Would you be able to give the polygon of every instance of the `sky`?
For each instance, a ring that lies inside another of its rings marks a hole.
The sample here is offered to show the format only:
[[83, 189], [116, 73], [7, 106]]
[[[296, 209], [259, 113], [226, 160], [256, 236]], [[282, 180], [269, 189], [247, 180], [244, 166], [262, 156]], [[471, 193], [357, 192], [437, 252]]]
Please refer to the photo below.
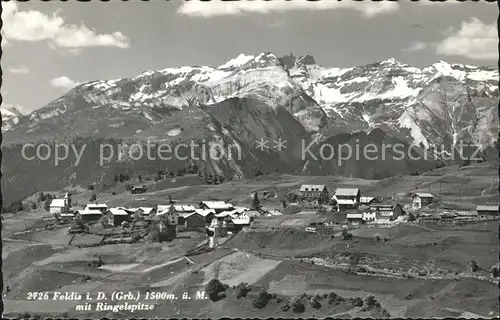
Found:
[[308, 1], [303, 0], [287, 1], [237, 1], [233, 2], [169, 1], [155, 0], [148, 2], [133, 0], [126, 2], [117, 1], [103, 2], [3, 2], [2, 57], [3, 82], [2, 86], [3, 108], [13, 106], [25, 114], [42, 107], [63, 95], [77, 84], [88, 81], [133, 77], [146, 70], [191, 65], [218, 66], [242, 53], [249, 54], [272, 52], [279, 56], [292, 53], [297, 56], [311, 54], [318, 64], [325, 67], [347, 67], [366, 64], [390, 58], [421, 68], [441, 60], [449, 62], [481, 66], [498, 66], [498, 39], [496, 23], [498, 8], [495, 2], [478, 2], [462, 3], [451, 0], [444, 3], [402, 1], [398, 2]]

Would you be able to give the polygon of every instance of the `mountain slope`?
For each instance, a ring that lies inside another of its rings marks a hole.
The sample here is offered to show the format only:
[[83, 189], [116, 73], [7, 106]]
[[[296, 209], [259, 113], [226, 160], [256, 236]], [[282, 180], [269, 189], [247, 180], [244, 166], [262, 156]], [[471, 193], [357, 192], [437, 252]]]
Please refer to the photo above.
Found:
[[[144, 72], [132, 78], [91, 81], [77, 86], [61, 97], [28, 115], [22, 115], [14, 110], [2, 109], [2, 124], [5, 159], [3, 167], [8, 182], [12, 187], [11, 197], [25, 195], [45, 187], [40, 183], [31, 181], [28, 172], [50, 175], [51, 186], [57, 188], [76, 183], [90, 183], [111, 178], [120, 170], [131, 172], [155, 172], [161, 168], [174, 172], [195, 161], [201, 175], [217, 174], [229, 179], [240, 179], [252, 176], [255, 171], [338, 175], [378, 179], [393, 175], [426, 170], [437, 165], [435, 160], [394, 160], [395, 154], [391, 150], [387, 155], [390, 159], [348, 159], [339, 166], [337, 154], [330, 159], [312, 159], [304, 156], [304, 147], [314, 140], [320, 142], [310, 149], [318, 153], [322, 145], [337, 147], [344, 144], [354, 147], [375, 146], [379, 149], [388, 144], [399, 144], [406, 153], [414, 144], [437, 151], [441, 157], [450, 153], [453, 146], [461, 141], [490, 150], [499, 130], [498, 103], [498, 71], [490, 68], [448, 64], [442, 61], [421, 69], [391, 59], [353, 68], [325, 68], [318, 65], [312, 55], [297, 57], [290, 55], [279, 58], [270, 52], [254, 56], [242, 54], [218, 67], [178, 67]], [[18, 163], [22, 143], [39, 141], [58, 142], [90, 141], [83, 168], [75, 168], [69, 161], [54, 168], [54, 159], [36, 162], [25, 160]], [[167, 144], [169, 148], [182, 147], [182, 159], [131, 159], [130, 146], [135, 143], [146, 144]], [[103, 167], [99, 163], [99, 148], [95, 142], [109, 140], [114, 144], [124, 144], [123, 159], [113, 159]], [[194, 159], [188, 147], [193, 143], [206, 146], [222, 145], [226, 153], [219, 159]], [[275, 144], [279, 139], [286, 141], [283, 149], [278, 151]], [[257, 142], [267, 141], [267, 148], [259, 150]]]

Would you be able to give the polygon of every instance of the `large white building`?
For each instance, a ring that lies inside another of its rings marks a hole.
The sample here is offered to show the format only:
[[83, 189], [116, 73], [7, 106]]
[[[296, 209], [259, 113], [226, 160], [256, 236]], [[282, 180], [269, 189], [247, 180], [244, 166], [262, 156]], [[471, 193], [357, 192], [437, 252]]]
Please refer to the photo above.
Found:
[[53, 199], [50, 204], [50, 213], [53, 214], [64, 214], [70, 211], [71, 205], [71, 199], [68, 193], [66, 193], [64, 198], [62, 199]]

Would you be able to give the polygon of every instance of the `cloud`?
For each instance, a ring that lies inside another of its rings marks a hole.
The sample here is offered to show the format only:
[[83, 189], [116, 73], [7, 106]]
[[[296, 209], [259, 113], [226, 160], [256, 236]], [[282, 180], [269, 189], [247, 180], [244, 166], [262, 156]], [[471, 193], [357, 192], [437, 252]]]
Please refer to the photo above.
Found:
[[428, 45], [424, 42], [418, 41], [417, 42], [413, 42], [410, 46], [402, 50], [404, 51], [411, 52], [416, 51], [420, 51], [426, 49]]
[[60, 88], [68, 90], [71, 89], [80, 84], [80, 82], [76, 81], [73, 80], [66, 76], [61, 76], [50, 80], [50, 85], [57, 88]]
[[50, 42], [48, 44], [49, 49], [50, 49], [64, 56], [73, 55], [78, 55], [84, 50], [81, 48], [65, 48], [57, 47], [54, 43]]
[[494, 60], [498, 59], [498, 41], [497, 28], [495, 24], [486, 24], [474, 17], [467, 21], [463, 21], [460, 28], [458, 30], [454, 29], [450, 30], [449, 36], [445, 39], [437, 44], [436, 51], [437, 54], [452, 56], [461, 56], [476, 60]]
[[130, 47], [129, 39], [119, 31], [110, 34], [99, 34], [82, 24], [78, 25], [66, 24], [63, 18], [56, 12], [49, 16], [41, 12], [33, 10], [22, 11], [18, 10], [17, 4], [13, 1], [1, 3], [3, 7], [2, 18], [4, 22], [2, 31], [7, 40], [26, 41], [50, 41], [59, 47], [74, 48], [105, 46], [111, 47], [126, 48]]
[[20, 66], [18, 67], [8, 67], [8, 71], [11, 73], [16, 74], [28, 74], [30, 71], [28, 67], [26, 66]]
[[239, 15], [246, 13], [258, 13], [265, 14], [273, 12], [283, 12], [293, 10], [310, 10], [349, 9], [359, 11], [366, 17], [370, 18], [379, 14], [391, 12], [399, 9], [398, 3], [386, 1], [382, 2], [366, 2], [361, 3], [356, 1], [321, 1], [313, 2], [304, 0], [284, 1], [262, 1], [246, 1], [230, 2], [214, 1], [208, 2], [196, 1], [184, 2], [177, 11], [177, 13], [189, 16], [207, 18], [218, 16]]

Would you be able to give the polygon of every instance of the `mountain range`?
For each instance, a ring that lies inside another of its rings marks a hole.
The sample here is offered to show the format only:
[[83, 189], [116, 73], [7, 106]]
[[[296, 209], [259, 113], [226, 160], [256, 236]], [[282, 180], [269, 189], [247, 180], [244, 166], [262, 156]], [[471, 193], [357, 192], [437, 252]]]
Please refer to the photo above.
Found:
[[[499, 126], [498, 105], [498, 69], [448, 63], [441, 61], [424, 68], [417, 68], [392, 59], [349, 68], [322, 68], [311, 55], [297, 57], [292, 54], [280, 58], [271, 52], [255, 55], [242, 54], [217, 67], [189, 66], [146, 71], [132, 78], [88, 81], [77, 86], [58, 99], [24, 116], [14, 109], [2, 109], [3, 147], [17, 151], [5, 151], [4, 172], [13, 181], [18, 181], [19, 169], [29, 164], [14, 165], [21, 143], [47, 141], [52, 143], [82, 139], [123, 141], [177, 144], [193, 140], [239, 145], [242, 155], [240, 159], [195, 161], [204, 173], [211, 172], [230, 178], [250, 177], [255, 170], [266, 172], [274, 171], [340, 175], [377, 179], [397, 174], [432, 169], [438, 160], [381, 160], [376, 163], [366, 159], [348, 159], [342, 166], [331, 159], [318, 161], [303, 158], [303, 146], [317, 141], [311, 149], [317, 153], [322, 143], [369, 144], [400, 143], [407, 148], [416, 144], [420, 153], [436, 149], [440, 155], [449, 154], [459, 141], [480, 146], [486, 152], [492, 149], [498, 135]], [[56, 184], [67, 185], [69, 175], [77, 182], [89, 182], [108, 174], [118, 161], [105, 167], [85, 171], [74, 179], [75, 168], [68, 167], [60, 170]], [[182, 161], [142, 162], [121, 159], [120, 167], [150, 170], [167, 167], [172, 170], [183, 165]], [[287, 142], [286, 149], [279, 152], [272, 150], [272, 142], [281, 139]], [[269, 150], [257, 150], [257, 140], [270, 140]]]

